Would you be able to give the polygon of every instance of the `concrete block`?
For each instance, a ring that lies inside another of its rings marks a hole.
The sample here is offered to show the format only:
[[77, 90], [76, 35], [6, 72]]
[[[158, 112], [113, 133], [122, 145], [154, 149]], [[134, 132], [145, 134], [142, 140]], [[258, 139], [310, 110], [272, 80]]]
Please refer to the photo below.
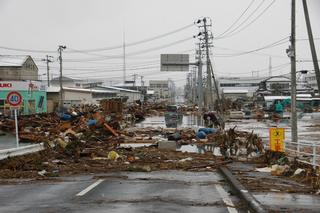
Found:
[[161, 150], [173, 150], [175, 151], [177, 147], [176, 142], [172, 141], [159, 141], [158, 144], [158, 148]]

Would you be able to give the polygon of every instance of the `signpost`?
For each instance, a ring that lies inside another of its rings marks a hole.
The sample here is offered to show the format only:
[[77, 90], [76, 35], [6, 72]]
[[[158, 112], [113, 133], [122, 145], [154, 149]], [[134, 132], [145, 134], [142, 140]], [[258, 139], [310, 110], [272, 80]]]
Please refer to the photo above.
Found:
[[197, 65], [194, 63], [189, 63], [189, 54], [161, 54], [161, 71], [175, 71], [188, 72], [189, 70], [189, 65]]
[[9, 107], [14, 110], [15, 121], [16, 139], [16, 146], [19, 147], [19, 142], [18, 127], [17, 110], [19, 109], [22, 102], [22, 97], [20, 93], [16, 91], [12, 91], [10, 92], [9, 92], [6, 98], [7, 103], [11, 106]]
[[284, 145], [285, 133], [285, 129], [283, 128], [278, 128], [274, 127], [276, 128], [269, 128], [269, 142], [270, 150], [273, 151], [280, 152], [284, 152]]

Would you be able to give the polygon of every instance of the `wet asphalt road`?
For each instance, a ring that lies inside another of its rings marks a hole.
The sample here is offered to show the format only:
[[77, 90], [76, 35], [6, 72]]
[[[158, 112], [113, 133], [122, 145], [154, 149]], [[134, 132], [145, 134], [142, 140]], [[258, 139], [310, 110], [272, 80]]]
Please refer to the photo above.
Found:
[[[125, 212], [190, 212], [195, 213], [218, 212], [245, 212], [245, 209], [238, 209], [243, 205], [238, 198], [228, 193], [228, 189], [220, 175], [212, 172], [202, 172], [198, 173], [175, 171], [158, 171], [160, 172], [140, 173], [117, 173], [94, 176], [80, 176], [63, 178], [56, 181], [32, 183], [28, 182], [20, 184], [5, 184], [0, 187], [0, 212], [12, 213], [15, 212], [33, 213], [66, 212], [80, 212], [93, 213], [108, 212], [112, 213]], [[239, 206], [234, 209], [232, 205]]]
[[[162, 171], [147, 173], [116, 173], [97, 176], [90, 175], [86, 176], [63, 177], [53, 181], [32, 183], [28, 182], [16, 184], [2, 184], [0, 188], [0, 212], [47, 212], [137, 212], [248, 212], [242, 202], [236, 196], [229, 194], [228, 186], [218, 173], [198, 173], [174, 171]], [[320, 212], [319, 199], [301, 194], [255, 192], [254, 196], [260, 203], [269, 207], [274, 207], [273, 210], [290, 210], [295, 213], [295, 209], [310, 209], [306, 212]], [[254, 120], [244, 120], [228, 123], [227, 128], [237, 125], [239, 130], [253, 130], [265, 139], [267, 138], [268, 130], [274, 123], [267, 121], [258, 123]], [[307, 127], [319, 122], [306, 117], [298, 121], [300, 128], [299, 138], [303, 140], [319, 141], [319, 132]], [[152, 126], [165, 127], [164, 117], [153, 117], [140, 124], [141, 127]], [[201, 124], [201, 120], [190, 117], [184, 117], [183, 127], [196, 127]], [[287, 141], [290, 137], [289, 121], [284, 121], [278, 126], [286, 128]], [[88, 187], [93, 189], [86, 191]]]

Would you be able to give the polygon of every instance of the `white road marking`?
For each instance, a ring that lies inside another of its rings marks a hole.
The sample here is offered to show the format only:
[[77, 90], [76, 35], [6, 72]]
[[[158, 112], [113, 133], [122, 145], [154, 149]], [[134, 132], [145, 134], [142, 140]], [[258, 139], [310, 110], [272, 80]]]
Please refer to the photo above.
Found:
[[222, 199], [227, 206], [228, 212], [231, 213], [238, 213], [238, 212], [235, 207], [235, 206], [230, 198], [228, 194], [223, 188], [220, 184], [215, 184], [216, 188]]
[[104, 181], [104, 179], [100, 179], [98, 180], [94, 183], [89, 186], [77, 194], [75, 195], [78, 196], [82, 196], [84, 195], [97, 186]]

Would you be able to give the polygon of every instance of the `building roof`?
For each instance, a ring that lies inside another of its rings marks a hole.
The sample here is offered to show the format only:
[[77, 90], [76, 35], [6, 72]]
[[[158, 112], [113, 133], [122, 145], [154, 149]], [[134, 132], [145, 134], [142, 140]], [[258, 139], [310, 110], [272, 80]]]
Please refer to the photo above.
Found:
[[146, 94], [149, 95], [154, 95], [155, 91], [153, 90], [147, 90]]
[[[133, 83], [129, 83], [127, 82], [125, 83], [120, 83], [113, 85], [116, 87], [133, 87]], [[136, 81], [134, 86], [137, 87], [141, 87], [142, 85], [141, 86], [141, 82], [142, 81], [138, 80]], [[147, 87], [148, 85], [148, 83], [146, 82], [144, 82], [144, 87]]]
[[[115, 91], [111, 90], [103, 90], [89, 89], [79, 88], [67, 87], [63, 87], [64, 90], [71, 91], [85, 92], [90, 93], [115, 93]], [[60, 87], [55, 87], [51, 86], [47, 88], [47, 92], [49, 92], [50, 94], [50, 92], [54, 93], [56, 92], [60, 92]]]
[[264, 81], [271, 82], [290, 82], [290, 79], [288, 77], [284, 76], [273, 76], [268, 78]]
[[103, 88], [107, 89], [120, 91], [127, 92], [136, 93], [140, 93], [140, 91], [133, 90], [125, 89], [119, 87], [109, 86], [98, 86], [95, 88]]
[[218, 81], [220, 84], [223, 83], [259, 83], [267, 78], [265, 77], [220, 77], [219, 76]]
[[[291, 96], [264, 96], [265, 101], [281, 100], [285, 100], [286, 99], [291, 100]], [[313, 100], [312, 95], [310, 94], [297, 94], [296, 98], [297, 98], [298, 101], [309, 101]]]
[[281, 100], [287, 99], [291, 99], [291, 97], [289, 96], [264, 96], [264, 100], [266, 101]]
[[0, 67], [21, 67], [30, 56], [26, 55], [0, 55]]
[[223, 93], [226, 94], [247, 94], [249, 91], [245, 89], [223, 89]]
[[[76, 80], [74, 79], [69, 77], [63, 76], [62, 77], [62, 82], [73, 82]], [[56, 77], [52, 79], [51, 82], [59, 82], [60, 81], [60, 77]]]

